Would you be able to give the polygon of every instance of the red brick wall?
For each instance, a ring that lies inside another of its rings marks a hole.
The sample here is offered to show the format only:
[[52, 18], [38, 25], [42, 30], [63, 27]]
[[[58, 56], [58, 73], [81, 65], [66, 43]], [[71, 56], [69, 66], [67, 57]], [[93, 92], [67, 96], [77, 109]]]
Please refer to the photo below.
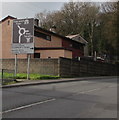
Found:
[[72, 58], [72, 51], [70, 51], [62, 49], [57, 50], [59, 49], [55, 50], [37, 50], [36, 53], [40, 53], [41, 54], [41, 58], [49, 58], [47, 57], [55, 58], [64, 57], [68, 58]]
[[80, 45], [80, 48], [78, 49], [71, 47], [71, 45], [73, 42], [65, 40], [62, 40], [62, 46], [64, 47], [72, 50], [72, 57], [74, 58], [78, 56], [83, 56], [84, 54], [83, 46]]
[[[40, 37], [35, 37], [37, 36], [34, 37], [35, 47], [62, 47], [62, 39], [58, 37], [51, 35], [51, 41], [46, 40]], [[39, 30], [39, 32], [49, 35], [50, 35], [50, 34], [43, 32]]]
[[72, 51], [72, 57], [75, 58], [79, 56], [83, 56], [84, 55], [82, 51], [81, 50], [72, 48], [73, 53]]
[[63, 40], [62, 38], [62, 46], [68, 48], [72, 48], [70, 46], [71, 42], [69, 41]]

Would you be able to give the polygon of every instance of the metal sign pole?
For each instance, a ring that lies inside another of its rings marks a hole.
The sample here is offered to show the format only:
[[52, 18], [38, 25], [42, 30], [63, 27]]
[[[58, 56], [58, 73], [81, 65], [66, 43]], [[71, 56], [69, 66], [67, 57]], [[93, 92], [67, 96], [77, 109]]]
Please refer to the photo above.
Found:
[[15, 54], [15, 78], [17, 74], [17, 54]]
[[94, 55], [94, 59], [96, 62], [97, 58], [97, 54], [95, 50]]
[[28, 54], [28, 59], [27, 72], [27, 80], [29, 80], [30, 67], [30, 54]]

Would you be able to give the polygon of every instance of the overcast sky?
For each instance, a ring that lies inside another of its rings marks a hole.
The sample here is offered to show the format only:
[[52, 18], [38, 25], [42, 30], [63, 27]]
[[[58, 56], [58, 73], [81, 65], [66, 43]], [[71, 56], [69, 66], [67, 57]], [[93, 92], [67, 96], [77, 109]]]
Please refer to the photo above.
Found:
[[4, 18], [4, 17], [9, 15], [19, 18], [26, 18], [30, 17], [28, 18], [34, 17], [36, 13], [41, 12], [45, 10], [49, 11], [60, 10], [63, 4], [63, 2], [3, 2], [2, 5], [2, 18]]
[[[2, 11], [0, 14], [3, 14], [1, 15], [0, 16], [0, 20], [5, 17], [9, 15], [10, 15], [17, 18], [33, 18], [37, 12], [38, 13], [41, 12], [45, 10], [49, 11], [60, 10], [64, 3], [64, 2], [75, 1], [77, 0], [48, 0], [50, 1], [46, 0], [0, 0], [2, 4], [0, 4], [0, 11]], [[83, 1], [81, 2], [100, 2], [113, 1], [115, 0], [78, 0], [79, 2]], [[42, 2], [43, 1], [45, 2]], [[2, 7], [2, 10], [1, 9]]]

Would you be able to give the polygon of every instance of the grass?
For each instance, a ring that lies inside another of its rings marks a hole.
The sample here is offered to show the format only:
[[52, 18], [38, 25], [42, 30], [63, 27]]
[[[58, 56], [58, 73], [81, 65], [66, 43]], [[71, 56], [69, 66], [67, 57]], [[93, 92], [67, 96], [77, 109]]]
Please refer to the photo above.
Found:
[[17, 81], [13, 81], [9, 82], [5, 82], [1, 84], [3, 85], [6, 85], [15, 84], [16, 82]]
[[[14, 78], [14, 74], [12, 73], [4, 73], [3, 76], [3, 78], [7, 78], [5, 79], [10, 78]], [[2, 77], [2, 73], [0, 73], [0, 79]]]
[[[27, 79], [27, 74], [26, 73], [18, 73], [16, 77], [15, 78], [13, 73], [5, 73], [3, 74], [3, 78], [6, 79], [6, 81], [3, 82], [2, 85], [10, 85], [11, 84], [17, 83], [17, 81], [14, 81], [14, 79]], [[60, 78], [59, 76], [52, 76], [52, 75], [40, 75], [40, 74], [30, 74], [29, 77], [30, 80], [44, 80], [44, 79], [57, 79]], [[0, 73], [0, 79], [2, 77], [2, 74]], [[7, 81], [7, 80], [9, 80]], [[10, 81], [11, 80], [11, 81]]]
[[[50, 79], [57, 79], [61, 77], [57, 76], [48, 75], [34, 74], [30, 74], [29, 77], [30, 80], [37, 80]], [[15, 78], [13, 73], [4, 73], [3, 76], [4, 80], [5, 78], [8, 79], [12, 78], [21, 79], [27, 79], [27, 74], [25, 73], [18, 73]], [[1, 72], [0, 74], [0, 78], [2, 76]]]
[[57, 76], [45, 75], [34, 74], [30, 74], [30, 79], [33, 80], [37, 80], [41, 79], [39, 80], [46, 79], [57, 79], [61, 77]]

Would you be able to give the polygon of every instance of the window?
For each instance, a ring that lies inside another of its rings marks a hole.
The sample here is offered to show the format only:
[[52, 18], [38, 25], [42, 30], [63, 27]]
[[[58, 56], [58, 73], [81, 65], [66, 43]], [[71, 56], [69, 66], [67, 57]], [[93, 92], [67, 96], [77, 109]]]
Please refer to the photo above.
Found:
[[43, 38], [43, 39], [51, 41], [51, 36], [40, 32], [35, 31], [34, 36]]
[[40, 58], [40, 53], [34, 53], [34, 58]]

